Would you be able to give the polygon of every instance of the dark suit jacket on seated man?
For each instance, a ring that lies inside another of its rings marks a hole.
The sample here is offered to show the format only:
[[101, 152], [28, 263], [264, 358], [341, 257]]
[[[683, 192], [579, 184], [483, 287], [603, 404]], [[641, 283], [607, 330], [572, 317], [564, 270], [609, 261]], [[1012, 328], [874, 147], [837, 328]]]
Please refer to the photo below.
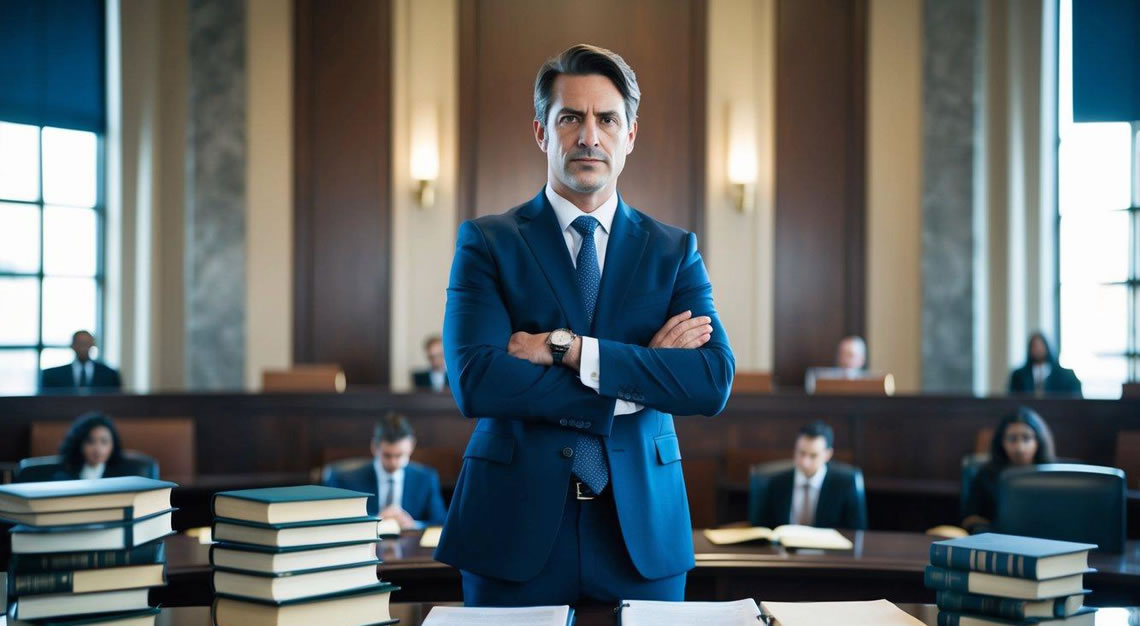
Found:
[[371, 494], [367, 502], [368, 514], [396, 520], [403, 529], [443, 524], [446, 513], [437, 472], [429, 467], [409, 461], [415, 446], [414, 432], [402, 416], [393, 414], [388, 416], [376, 427], [371, 446], [374, 458], [373, 462], [344, 473], [333, 473], [326, 480], [327, 485]]
[[88, 331], [78, 331], [73, 336], [71, 347], [77, 358], [70, 364], [43, 370], [41, 374], [40, 388], [46, 390], [70, 390], [93, 389], [116, 390], [121, 387], [121, 380], [118, 372], [102, 363], [90, 358], [90, 352], [95, 346], [95, 339]]
[[866, 501], [861, 497], [856, 484], [856, 475], [846, 467], [829, 465], [833, 452], [833, 433], [831, 428], [822, 422], [814, 422], [801, 429], [796, 441], [794, 467], [775, 476], [769, 481], [764, 509], [766, 519], [753, 521], [770, 528], [785, 524], [798, 524], [826, 528], [867, 529]]
[[1030, 337], [1026, 364], [1010, 373], [1009, 392], [1013, 394], [1056, 395], [1082, 397], [1082, 385], [1074, 371], [1061, 366], [1042, 333], [1036, 332]]
[[579, 44], [546, 63], [536, 79], [534, 132], [548, 163], [547, 186], [530, 201], [505, 213], [462, 223], [449, 284], [444, 327], [444, 346], [452, 392], [463, 415], [479, 419], [470, 439], [436, 558], [460, 568], [467, 605], [572, 605], [587, 597], [606, 602], [627, 599], [683, 600], [686, 572], [694, 566], [690, 518], [681, 466], [680, 447], [671, 414], [714, 416], [726, 403], [736, 364], [716, 312], [710, 282], [693, 234], [661, 223], [627, 205], [616, 192], [617, 178], [634, 143], [639, 92], [633, 72], [615, 53]]

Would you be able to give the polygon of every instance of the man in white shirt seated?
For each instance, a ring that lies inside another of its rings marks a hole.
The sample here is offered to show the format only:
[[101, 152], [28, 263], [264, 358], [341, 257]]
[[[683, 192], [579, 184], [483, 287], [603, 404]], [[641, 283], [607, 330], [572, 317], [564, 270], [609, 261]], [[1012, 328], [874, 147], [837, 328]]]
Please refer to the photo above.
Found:
[[867, 515], [861, 471], [838, 463], [832, 464], [834, 434], [830, 426], [820, 420], [801, 427], [795, 443], [793, 467], [770, 477], [757, 518], [751, 520], [753, 524], [770, 527], [792, 524], [825, 528], [862, 529], [867, 528]]

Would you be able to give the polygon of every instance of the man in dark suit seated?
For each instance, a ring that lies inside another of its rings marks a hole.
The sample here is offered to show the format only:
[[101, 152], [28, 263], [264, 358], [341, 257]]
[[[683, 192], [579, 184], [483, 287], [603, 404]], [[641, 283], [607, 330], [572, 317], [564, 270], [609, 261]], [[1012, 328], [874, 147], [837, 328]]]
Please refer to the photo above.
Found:
[[1027, 359], [1025, 365], [1013, 371], [1009, 381], [1009, 393], [1014, 394], [1053, 395], [1082, 396], [1082, 384], [1073, 371], [1062, 367], [1053, 353], [1042, 332], [1034, 332], [1030, 338]]
[[796, 439], [793, 468], [774, 476], [769, 482], [765, 510], [767, 518], [763, 522], [764, 526], [774, 527], [788, 523], [808, 526], [859, 530], [867, 528], [867, 516], [865, 502], [860, 496], [854, 473], [847, 468], [827, 465], [833, 456], [833, 429], [821, 421], [816, 421], [801, 428]]
[[333, 473], [325, 480], [328, 486], [344, 488], [371, 494], [367, 503], [368, 515], [378, 515], [383, 519], [395, 519], [402, 529], [421, 528], [427, 525], [442, 525], [446, 515], [437, 472], [429, 467], [409, 461], [416, 444], [413, 430], [405, 417], [392, 413], [376, 425], [371, 445], [374, 461], [358, 469], [342, 473]]
[[428, 369], [413, 372], [413, 379], [414, 387], [418, 390], [442, 391], [447, 388], [448, 384], [442, 341], [439, 335], [432, 335], [426, 339], [423, 346], [429, 365]]
[[121, 388], [120, 374], [112, 368], [91, 358], [91, 351], [97, 346], [93, 336], [89, 331], [81, 330], [73, 334], [71, 347], [77, 357], [71, 364], [43, 370], [41, 374], [41, 390], [117, 390]]

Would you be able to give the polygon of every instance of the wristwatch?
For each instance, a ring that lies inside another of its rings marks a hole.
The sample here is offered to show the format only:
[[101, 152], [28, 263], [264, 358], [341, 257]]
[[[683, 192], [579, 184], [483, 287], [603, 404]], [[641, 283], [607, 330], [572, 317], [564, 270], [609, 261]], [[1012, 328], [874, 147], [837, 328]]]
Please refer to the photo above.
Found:
[[574, 340], [577, 336], [571, 330], [564, 328], [554, 330], [550, 333], [547, 339], [547, 343], [551, 350], [553, 359], [555, 365], [560, 365], [564, 356], [569, 350]]

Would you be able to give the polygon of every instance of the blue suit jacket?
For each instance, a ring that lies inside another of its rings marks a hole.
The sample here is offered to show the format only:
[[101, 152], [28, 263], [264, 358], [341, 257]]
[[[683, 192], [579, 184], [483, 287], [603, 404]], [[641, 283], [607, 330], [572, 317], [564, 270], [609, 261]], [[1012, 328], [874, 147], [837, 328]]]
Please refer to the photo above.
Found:
[[[463, 415], [480, 419], [470, 439], [436, 558], [465, 570], [505, 580], [524, 581], [534, 577], [546, 562], [557, 534], [570, 482], [572, 460], [564, 454], [584, 431], [601, 436], [609, 459], [611, 483], [622, 533], [633, 564], [645, 578], [656, 579], [685, 572], [694, 565], [689, 511], [680, 461], [680, 449], [671, 414], [714, 415], [724, 407], [736, 367], [727, 337], [714, 308], [711, 286], [693, 234], [658, 222], [620, 201], [611, 230], [593, 328], [588, 325], [571, 259], [552, 208], [541, 191], [533, 200], [506, 213], [465, 222], [460, 226], [448, 291], [443, 338], [451, 390]], [[544, 332], [562, 327], [599, 339], [601, 386], [599, 392], [582, 385], [576, 372], [563, 366], [544, 367], [510, 356], [505, 348], [513, 331]], [[669, 316], [687, 310], [712, 317], [712, 339], [699, 349], [650, 349], [645, 346]], [[636, 414], [613, 417], [617, 398], [640, 403], [646, 408]]]
[[[46, 369], [41, 372], [40, 385], [41, 390], [50, 389], [54, 390], [65, 389], [77, 390], [72, 363], [67, 365]], [[119, 389], [121, 385], [120, 375], [116, 370], [98, 361], [94, 361], [92, 378], [86, 388], [113, 389]]]
[[[437, 472], [433, 469], [411, 461], [405, 468], [404, 482], [400, 506], [416, 520], [431, 525], [439, 525], [443, 523], [446, 515]], [[374, 463], [367, 463], [361, 467], [344, 473], [334, 473], [329, 476], [327, 485], [371, 494], [367, 500], [368, 515], [377, 515], [379, 511], [377, 478]]]

